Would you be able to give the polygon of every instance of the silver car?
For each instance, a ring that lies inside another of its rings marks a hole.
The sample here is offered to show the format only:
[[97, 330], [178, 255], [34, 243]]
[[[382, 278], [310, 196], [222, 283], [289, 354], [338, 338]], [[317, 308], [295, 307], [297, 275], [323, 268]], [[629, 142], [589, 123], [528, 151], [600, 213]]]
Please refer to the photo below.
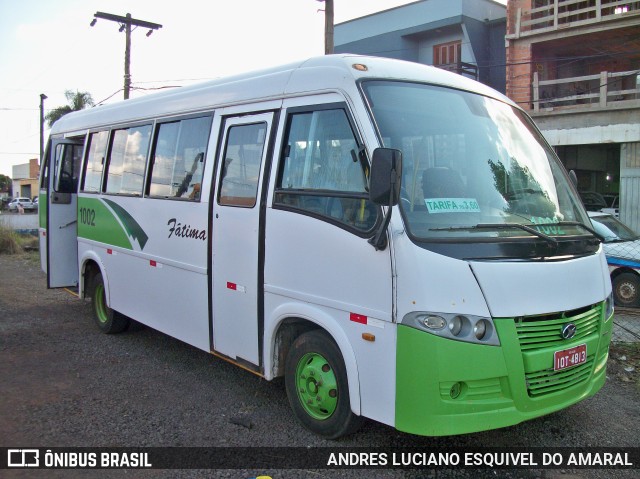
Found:
[[19, 206], [23, 206], [22, 207], [24, 211], [36, 211], [37, 207], [29, 198], [23, 197], [19, 197], [13, 199], [7, 206], [8, 211], [14, 211], [14, 212], [19, 210]]

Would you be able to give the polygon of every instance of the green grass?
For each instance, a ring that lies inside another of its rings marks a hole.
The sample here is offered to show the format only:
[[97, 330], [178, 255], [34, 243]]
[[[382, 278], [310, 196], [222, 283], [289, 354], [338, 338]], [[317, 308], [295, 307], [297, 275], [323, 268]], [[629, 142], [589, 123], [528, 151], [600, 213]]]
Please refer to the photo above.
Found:
[[20, 236], [11, 229], [5, 226], [0, 225], [0, 254], [17, 254], [21, 253], [25, 250], [22, 245]]
[[37, 236], [29, 235], [22, 235], [3, 225], [0, 225], [0, 254], [7, 254], [11, 255], [24, 253], [26, 251], [38, 251], [39, 243], [39, 239]]

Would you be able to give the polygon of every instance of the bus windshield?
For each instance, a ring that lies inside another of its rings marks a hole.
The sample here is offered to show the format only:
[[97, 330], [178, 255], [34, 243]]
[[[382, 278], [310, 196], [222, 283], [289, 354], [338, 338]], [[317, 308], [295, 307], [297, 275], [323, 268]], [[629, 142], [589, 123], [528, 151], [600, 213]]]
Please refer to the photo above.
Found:
[[489, 241], [493, 238], [584, 236], [591, 234], [581, 225], [590, 225], [587, 215], [559, 161], [524, 113], [503, 102], [477, 94], [438, 86], [398, 81], [375, 81], [363, 82], [362, 87], [384, 146], [401, 150], [403, 154], [403, 174], [400, 206], [409, 234], [420, 241]]

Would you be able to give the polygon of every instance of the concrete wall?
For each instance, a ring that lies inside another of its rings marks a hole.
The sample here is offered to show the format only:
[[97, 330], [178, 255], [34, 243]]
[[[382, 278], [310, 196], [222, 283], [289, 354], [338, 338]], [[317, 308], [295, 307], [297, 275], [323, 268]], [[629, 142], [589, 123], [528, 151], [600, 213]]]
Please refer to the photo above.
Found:
[[635, 232], [640, 232], [640, 142], [621, 144], [620, 212], [620, 220], [632, 228]]
[[39, 224], [39, 215], [36, 213], [31, 213], [19, 214], [3, 212], [0, 216], [0, 225], [2, 225], [15, 230], [38, 230]]

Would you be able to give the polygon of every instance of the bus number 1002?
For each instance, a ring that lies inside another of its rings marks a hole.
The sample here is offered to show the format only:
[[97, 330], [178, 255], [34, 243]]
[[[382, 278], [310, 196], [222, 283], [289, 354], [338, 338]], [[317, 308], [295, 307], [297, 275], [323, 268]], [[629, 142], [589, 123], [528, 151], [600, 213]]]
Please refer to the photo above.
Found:
[[94, 209], [86, 208], [82, 207], [79, 211], [80, 215], [80, 222], [83, 224], [90, 226], [95, 226], [95, 219], [96, 213]]

